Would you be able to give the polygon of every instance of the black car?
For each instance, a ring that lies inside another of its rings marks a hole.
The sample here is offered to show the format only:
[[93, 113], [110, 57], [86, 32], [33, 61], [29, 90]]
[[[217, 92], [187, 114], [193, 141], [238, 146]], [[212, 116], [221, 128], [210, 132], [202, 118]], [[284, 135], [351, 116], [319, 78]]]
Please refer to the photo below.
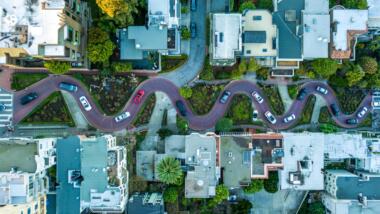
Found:
[[193, 22], [191, 22], [190, 26], [191, 38], [195, 38], [196, 36], [196, 24]]
[[197, 5], [197, 0], [191, 0], [191, 11], [196, 11]]
[[187, 114], [187, 113], [184, 103], [180, 100], [179, 100], [175, 102], [176, 106], [178, 109], [181, 115], [185, 117]]
[[349, 118], [351, 119], [347, 119], [346, 122], [347, 124], [354, 125], [358, 123], [358, 120], [355, 118]]
[[334, 116], [338, 116], [340, 113], [340, 111], [337, 105], [335, 104], [331, 104], [333, 105], [330, 105], [331, 110]]
[[227, 91], [224, 91], [220, 99], [219, 100], [220, 103], [225, 104], [226, 103], [228, 99], [231, 94], [231, 92], [226, 90]]
[[306, 97], [307, 93], [307, 91], [305, 89], [301, 89], [298, 94], [297, 96], [297, 100], [302, 100]]
[[21, 104], [24, 105], [25, 105], [32, 101], [38, 97], [37, 93], [33, 92], [31, 93], [30, 93], [26, 95], [21, 98]]

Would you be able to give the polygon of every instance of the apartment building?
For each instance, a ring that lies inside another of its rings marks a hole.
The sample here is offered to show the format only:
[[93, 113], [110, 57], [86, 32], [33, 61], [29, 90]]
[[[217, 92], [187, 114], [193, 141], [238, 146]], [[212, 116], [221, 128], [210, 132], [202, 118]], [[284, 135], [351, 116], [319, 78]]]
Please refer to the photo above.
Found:
[[86, 41], [87, 21], [87, 7], [85, 1], [75, 0], [37, 0], [33, 1], [27, 0], [15, 0], [11, 1], [1, 1], [0, 4], [0, 64], [10, 64], [24, 66], [31, 66], [35, 63], [50, 59], [59, 60], [81, 62], [85, 59], [85, 51], [84, 49]]
[[1, 138], [0, 143], [0, 213], [31, 213], [46, 214], [46, 195], [49, 185], [49, 180], [47, 176], [47, 169], [55, 165], [56, 158], [55, 155], [55, 149], [56, 139], [50, 138], [34, 140], [25, 138], [13, 139]]

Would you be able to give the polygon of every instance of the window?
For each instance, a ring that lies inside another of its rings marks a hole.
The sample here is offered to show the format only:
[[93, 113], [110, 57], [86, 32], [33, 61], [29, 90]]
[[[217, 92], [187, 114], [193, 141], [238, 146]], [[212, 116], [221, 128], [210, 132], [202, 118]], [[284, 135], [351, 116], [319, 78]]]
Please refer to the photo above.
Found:
[[246, 53], [247, 54], [251, 54], [251, 50], [247, 50]]
[[259, 21], [262, 20], [262, 16], [253, 16], [253, 20], [255, 21]]
[[266, 52], [267, 52], [267, 49], [266, 48], [261, 51]]

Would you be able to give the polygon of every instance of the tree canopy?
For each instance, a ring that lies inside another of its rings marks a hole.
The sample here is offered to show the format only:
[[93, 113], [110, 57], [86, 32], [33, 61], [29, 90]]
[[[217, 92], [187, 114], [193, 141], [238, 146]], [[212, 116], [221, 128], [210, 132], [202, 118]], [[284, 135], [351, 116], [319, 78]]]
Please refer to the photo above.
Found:
[[254, 1], [247, 0], [249, 1], [244, 1], [244, 2], [240, 4], [239, 11], [241, 13], [242, 13], [246, 10], [251, 10], [256, 8], [253, 2]]
[[361, 68], [357, 65], [353, 65], [351, 70], [346, 73], [346, 77], [348, 84], [348, 86], [351, 86], [355, 85], [361, 81], [365, 75], [365, 74]]
[[264, 188], [266, 191], [270, 193], [274, 193], [278, 191], [278, 183], [279, 181], [278, 176], [278, 172], [276, 171], [271, 171], [273, 172], [269, 172], [269, 178], [265, 180], [264, 181]]
[[239, 200], [237, 204], [232, 204], [231, 207], [234, 214], [248, 214], [250, 210], [253, 206], [251, 202], [247, 200], [243, 199], [244, 200]]
[[121, 25], [128, 25], [133, 23], [133, 13], [136, 13], [137, 11], [136, 7], [138, 6], [138, 1], [136, 0], [96, 0], [96, 3], [99, 7], [105, 14], [111, 18], [116, 19], [120, 22]]
[[187, 99], [191, 97], [192, 95], [192, 89], [190, 87], [186, 86], [182, 87], [181, 87], [179, 91], [181, 96]]
[[245, 193], [253, 193], [258, 192], [262, 189], [264, 185], [264, 181], [261, 179], [253, 179], [250, 184], [250, 185], [246, 187], [243, 189]]
[[182, 181], [183, 173], [180, 166], [180, 162], [174, 158], [172, 157], [166, 157], [160, 161], [157, 167], [158, 175], [158, 179], [164, 183], [169, 184], [180, 184]]
[[64, 74], [68, 72], [71, 68], [71, 66], [69, 62], [63, 61], [56, 61], [50, 60], [52, 61], [45, 61], [44, 63], [44, 67], [54, 74]]
[[218, 185], [216, 188], [216, 195], [212, 199], [209, 204], [209, 207], [213, 207], [219, 204], [224, 200], [228, 199], [229, 195], [229, 192], [227, 187], [223, 185]]
[[113, 53], [114, 48], [116, 47], [114, 43], [110, 40], [108, 33], [100, 29], [100, 28], [93, 27], [89, 29], [88, 41], [88, 45], [87, 49], [88, 55], [89, 60], [94, 63], [103, 63], [107, 62], [109, 58]]
[[176, 202], [178, 199], [178, 194], [179, 196], [178, 189], [178, 188], [174, 186], [171, 186], [166, 189], [165, 190], [163, 196], [165, 202], [172, 203]]
[[358, 62], [361, 67], [365, 73], [370, 74], [375, 74], [378, 70], [378, 64], [375, 58], [370, 57], [366, 56], [362, 57], [361, 57]]
[[337, 62], [331, 59], [316, 59], [311, 63], [312, 67], [317, 75], [319, 75], [324, 78], [327, 78], [332, 75], [335, 74], [338, 68], [338, 66]]

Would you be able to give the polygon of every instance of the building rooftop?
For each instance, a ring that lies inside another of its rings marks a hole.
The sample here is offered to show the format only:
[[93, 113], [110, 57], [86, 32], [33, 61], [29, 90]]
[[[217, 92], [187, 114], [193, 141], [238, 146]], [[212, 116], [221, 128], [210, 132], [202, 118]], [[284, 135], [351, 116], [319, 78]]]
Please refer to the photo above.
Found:
[[157, 214], [164, 214], [164, 205], [162, 195], [161, 193], [143, 193], [139, 194], [135, 193], [130, 198], [128, 202], [128, 203], [127, 213], [132, 213]]
[[369, 179], [364, 181], [359, 176], [352, 174], [352, 176], [339, 176], [336, 181], [337, 189], [336, 195], [337, 199], [342, 199], [357, 200], [360, 193], [367, 197], [368, 200], [380, 200], [380, 195], [378, 187], [380, 186], [380, 177], [379, 175], [375, 176], [369, 176]]
[[284, 150], [283, 165], [283, 170], [280, 170], [280, 177], [279, 175], [281, 189], [316, 190], [324, 190], [324, 176], [322, 172], [324, 165], [324, 134], [320, 133], [282, 133], [283, 137]]
[[380, 28], [380, 0], [367, 0], [368, 8], [368, 27], [371, 28]]
[[19, 171], [33, 173], [35, 173], [37, 169], [37, 165], [34, 156], [38, 154], [37, 145], [36, 143], [29, 143], [25, 145], [8, 142], [13, 144], [0, 143], [0, 172], [10, 172], [13, 167], [16, 167], [18, 172]]
[[324, 135], [324, 145], [325, 143], [324, 152], [328, 159], [336, 159], [357, 158], [362, 159], [367, 158], [368, 149], [366, 140], [362, 138], [362, 135], [358, 134], [334, 133], [336, 134], [328, 134]]
[[242, 50], [241, 35], [242, 31], [241, 24], [241, 14], [213, 14], [212, 27], [212, 44], [213, 54], [212, 58], [215, 60], [225, 60], [229, 59], [234, 60], [235, 58], [235, 52]]
[[[305, 11], [303, 15], [303, 23], [304, 27], [303, 34], [303, 54], [304, 58], [314, 59], [315, 58], [328, 58], [330, 37], [330, 16], [327, 9], [323, 14], [310, 13], [309, 11]], [[318, 0], [314, 2], [319, 2]]]
[[277, 25], [278, 33], [278, 40], [277, 44], [278, 54], [278, 58], [283, 59], [302, 59], [302, 36], [301, 18], [301, 12], [304, 8], [304, 1], [296, 0], [283, 0], [281, 1], [277, 1], [277, 10], [273, 14], [273, 22]]
[[155, 180], [154, 172], [155, 166], [155, 161], [154, 163], [156, 152], [157, 151], [136, 151], [136, 175], [144, 178], [144, 180], [152, 181]]
[[149, 25], [152, 26], [165, 25], [169, 27], [169, 28], [180, 25], [179, 24], [179, 20], [178, 20], [180, 12], [180, 5], [178, 1], [179, 0], [149, 0], [148, 3], [148, 9]]

